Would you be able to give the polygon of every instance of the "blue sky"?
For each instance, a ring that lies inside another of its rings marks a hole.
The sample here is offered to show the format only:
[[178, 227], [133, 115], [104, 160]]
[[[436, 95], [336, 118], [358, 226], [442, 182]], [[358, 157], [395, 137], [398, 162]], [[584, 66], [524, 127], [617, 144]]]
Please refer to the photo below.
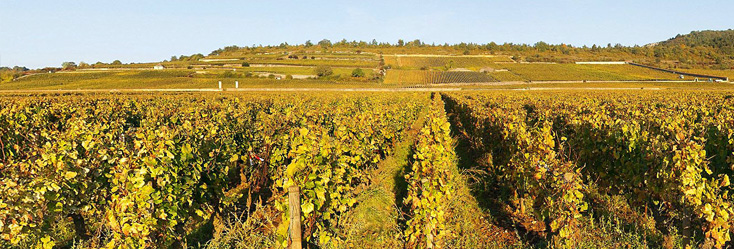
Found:
[[133, 0], [123, 1], [83, 0], [61, 1], [39, 0], [0, 0], [0, 66], [20, 65], [35, 68], [46, 66], [60, 66], [63, 61], [108, 62], [118, 59], [124, 62], [143, 62], [164, 60], [173, 55], [200, 53], [207, 54], [213, 50], [229, 45], [276, 45], [282, 42], [302, 43], [308, 40], [317, 41], [325, 38], [335, 41], [343, 39], [388, 42], [394, 43], [401, 38], [407, 40], [420, 39], [426, 43], [491, 42], [533, 43], [540, 41], [578, 45], [606, 44], [641, 45], [666, 39], [695, 30], [734, 28], [734, 1], [699, 0], [637, 1], [620, 0], [616, 1], [574, 0], [546, 1], [379, 1], [243, 1]]

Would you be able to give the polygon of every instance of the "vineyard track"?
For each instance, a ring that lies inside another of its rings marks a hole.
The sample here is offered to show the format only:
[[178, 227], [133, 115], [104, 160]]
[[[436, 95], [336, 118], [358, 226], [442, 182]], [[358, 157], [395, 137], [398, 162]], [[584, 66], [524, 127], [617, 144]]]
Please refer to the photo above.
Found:
[[554, 81], [529, 81], [529, 83], [534, 84], [542, 84], [565, 83], [693, 83], [698, 81], [689, 80], [633, 80], [610, 81], [592, 81], [588, 80], [584, 81], [582, 80], [560, 81]]
[[[54, 93], [77, 92], [91, 92], [95, 93], [104, 92], [327, 92], [331, 91], [342, 92], [419, 92], [436, 91], [436, 88], [246, 88], [234, 89], [226, 88], [223, 90], [213, 88], [203, 89], [80, 89], [58, 90], [0, 90], [0, 94], [5, 93]], [[440, 88], [440, 91], [457, 91], [462, 90], [461, 88]]]
[[394, 154], [384, 159], [371, 174], [372, 183], [367, 188], [359, 193], [357, 197], [360, 204], [351, 212], [347, 214], [348, 221], [344, 231], [347, 238], [348, 247], [385, 248], [398, 248], [403, 247], [404, 241], [402, 237], [402, 200], [405, 195], [407, 184], [403, 176], [409, 166], [410, 148], [425, 121], [423, 117], [415, 122], [407, 132], [407, 137], [396, 145]]
[[[430, 85], [408, 86], [400, 88], [246, 88], [234, 89], [226, 88], [223, 90], [213, 88], [195, 89], [89, 89], [47, 90], [0, 90], [0, 94], [35, 93], [101, 93], [130, 92], [138, 92], [142, 93], [149, 92], [433, 92], [438, 91], [442, 92], [455, 91], [470, 91], [477, 90], [481, 91], [534, 90], [617, 90], [663, 90], [668, 88], [662, 87], [580, 87], [576, 86], [568, 87], [542, 87], [542, 84], [531, 84], [516, 82], [500, 82], [488, 84], [466, 83], [434, 84]], [[519, 85], [525, 85], [530, 88], [473, 88], [471, 87], [492, 86], [516, 86]]]

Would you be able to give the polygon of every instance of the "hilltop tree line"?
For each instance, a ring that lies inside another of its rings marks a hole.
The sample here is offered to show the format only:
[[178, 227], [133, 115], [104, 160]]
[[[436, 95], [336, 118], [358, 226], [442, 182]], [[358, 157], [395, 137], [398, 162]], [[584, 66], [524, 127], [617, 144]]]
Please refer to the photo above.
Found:
[[664, 42], [663, 43], [664, 45], [684, 47], [708, 47], [717, 49], [723, 53], [730, 54], [734, 54], [734, 30], [730, 29], [725, 31], [694, 31], [687, 35], [679, 35]]

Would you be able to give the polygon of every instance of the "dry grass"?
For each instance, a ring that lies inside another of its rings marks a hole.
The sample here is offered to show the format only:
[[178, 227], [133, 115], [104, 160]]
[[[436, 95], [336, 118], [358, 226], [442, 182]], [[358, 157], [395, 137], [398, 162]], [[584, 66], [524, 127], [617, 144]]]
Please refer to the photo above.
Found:
[[271, 206], [258, 206], [255, 211], [247, 216], [246, 215], [240, 216], [227, 217], [224, 219], [215, 219], [213, 238], [206, 243], [203, 247], [212, 249], [225, 248], [249, 248], [247, 249], [272, 248], [277, 247], [277, 239], [275, 233], [276, 225], [279, 221], [280, 214]]

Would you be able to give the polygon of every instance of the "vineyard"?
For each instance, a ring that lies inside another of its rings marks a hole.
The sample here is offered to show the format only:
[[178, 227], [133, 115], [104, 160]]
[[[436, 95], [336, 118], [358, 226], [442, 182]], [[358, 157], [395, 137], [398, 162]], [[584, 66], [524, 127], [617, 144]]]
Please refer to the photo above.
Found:
[[680, 80], [678, 75], [630, 65], [591, 65], [569, 64], [523, 63], [503, 63], [509, 57], [457, 56], [412, 56], [384, 55], [384, 59], [386, 67], [394, 69], [388, 71], [383, 82], [388, 83], [419, 84], [444, 83], [510, 82], [531, 81], [672, 81]]
[[435, 55], [431, 56], [403, 55], [383, 55], [385, 65], [400, 69], [411, 69], [432, 68], [459, 68], [482, 67], [490, 65], [493, 65], [498, 62], [513, 62], [509, 57], [505, 56], [439, 56]]
[[487, 74], [475, 72], [455, 71], [437, 71], [415, 70], [389, 70], [385, 76], [384, 83], [393, 84], [430, 84], [453, 83], [472, 83], [495, 82], [496, 80]]
[[522, 77], [521, 76], [509, 71], [494, 71], [496, 72], [491, 72], [487, 74], [496, 80], [503, 82], [513, 82], [526, 81], [526, 79]]
[[[308, 68], [301, 68], [295, 69], [290, 67], [278, 68], [261, 67], [257, 68], [252, 67], [234, 72], [215, 71], [211, 70], [204, 74], [197, 74], [195, 70], [175, 70], [155, 71], [151, 70], [135, 71], [72, 72], [64, 73], [40, 74], [18, 79], [4, 84], [0, 84], [0, 91], [9, 90], [53, 90], [64, 89], [68, 90], [136, 89], [214, 89], [218, 88], [218, 81], [222, 81], [222, 88], [236, 88], [235, 81], [239, 82], [239, 88], [284, 88], [301, 87], [328, 88], [351, 87], [374, 87], [375, 83], [317, 79], [300, 80], [296, 79], [281, 79], [262, 77], [257, 77], [257, 72], [277, 73], [286, 75], [299, 73], [312, 74], [314, 69]], [[351, 70], [336, 68], [333, 73], [346, 77], [350, 77]], [[369, 73], [369, 69], [363, 69]]]
[[[34, 244], [45, 245], [80, 239], [88, 247], [160, 247], [179, 246], [187, 241], [186, 235], [194, 233], [212, 219], [245, 212], [258, 203], [267, 203], [279, 211], [284, 210], [284, 189], [293, 184], [301, 185], [304, 229], [306, 240], [328, 243], [332, 237], [331, 227], [340, 226], [338, 215], [354, 207], [353, 188], [370, 181], [363, 172], [374, 167], [400, 137], [403, 129], [414, 121], [422, 108], [419, 98], [411, 95], [346, 98], [323, 96], [207, 96], [176, 95], [162, 96], [131, 96], [6, 97], [2, 99], [1, 122], [2, 151], [0, 205], [0, 229], [5, 246], [27, 247]], [[281, 223], [274, 229], [280, 242], [286, 244], [287, 217], [282, 217]], [[402, 102], [401, 106], [388, 106], [395, 102]]]
[[641, 80], [676, 80], [678, 75], [670, 73], [665, 73], [643, 68], [639, 68], [629, 65], [588, 65], [566, 64], [501, 64], [501, 68], [505, 68], [527, 80], [534, 81], [553, 81], [576, 80], [599, 81], [618, 81]]
[[[662, 94], [634, 94], [620, 92], [601, 94], [579, 93], [558, 93], [550, 95], [515, 94], [487, 94], [445, 95], [448, 111], [472, 158], [470, 168], [488, 173], [479, 181], [487, 198], [503, 209], [512, 221], [533, 237], [543, 239], [556, 246], [577, 248], [599, 247], [592, 243], [586, 227], [594, 224], [594, 219], [605, 216], [616, 220], [619, 226], [641, 234], [640, 244], [632, 247], [676, 247], [688, 242], [707, 248], [728, 248], [732, 246], [731, 238], [734, 212], [729, 194], [734, 162], [734, 151], [731, 95], [716, 93], [669, 92]], [[631, 242], [612, 244], [612, 248], [630, 246]]]
[[[383, 248], [680, 248], [730, 248], [734, 211], [730, 181], [734, 173], [734, 97], [724, 92], [667, 91], [663, 92], [511, 92], [399, 93], [227, 93], [0, 95], [0, 248], [183, 248], [284, 248], [296, 242], [312, 248], [378, 247]], [[293, 185], [299, 188], [302, 241], [292, 241], [289, 191]]]

